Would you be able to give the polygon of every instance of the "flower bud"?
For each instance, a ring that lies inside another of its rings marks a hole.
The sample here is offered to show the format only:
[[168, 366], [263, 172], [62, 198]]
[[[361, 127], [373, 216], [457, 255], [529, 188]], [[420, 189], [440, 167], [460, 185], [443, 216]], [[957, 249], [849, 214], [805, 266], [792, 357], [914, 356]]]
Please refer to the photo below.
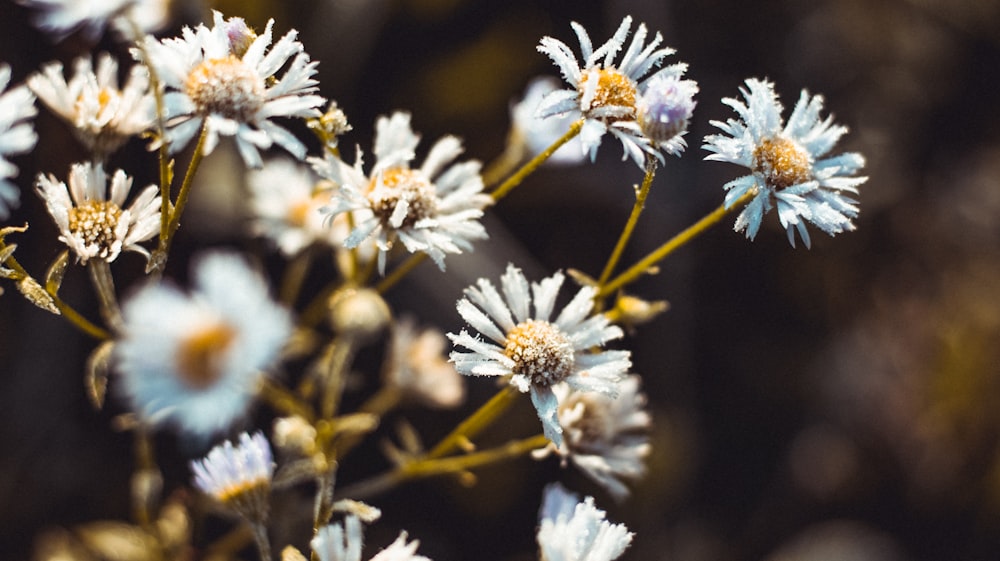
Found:
[[696, 82], [689, 80], [684, 80], [672, 75], [655, 78], [650, 81], [637, 104], [638, 110], [637, 119], [643, 133], [655, 144], [663, 144], [686, 132], [696, 103], [693, 99], [698, 90]]

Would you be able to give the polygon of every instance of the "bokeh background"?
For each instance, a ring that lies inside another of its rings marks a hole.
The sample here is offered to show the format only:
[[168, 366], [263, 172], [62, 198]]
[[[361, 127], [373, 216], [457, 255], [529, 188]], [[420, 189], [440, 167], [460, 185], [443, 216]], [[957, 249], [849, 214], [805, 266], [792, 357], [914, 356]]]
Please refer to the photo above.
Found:
[[[430, 559], [533, 559], [537, 508], [544, 483], [558, 478], [581, 493], [597, 495], [599, 505], [638, 534], [625, 558], [682, 561], [887, 561], [987, 560], [1000, 558], [1000, 140], [1000, 2], [976, 0], [561, 1], [489, 0], [234, 0], [205, 3], [178, 1], [174, 29], [204, 19], [212, 6], [259, 28], [272, 16], [279, 34], [293, 27], [319, 67], [323, 95], [338, 101], [356, 128], [342, 142], [369, 148], [375, 117], [397, 109], [409, 109], [426, 146], [444, 133], [462, 136], [469, 156], [490, 162], [504, 148], [509, 107], [532, 77], [556, 70], [534, 47], [544, 34], [576, 44], [568, 22], [579, 21], [601, 43], [627, 13], [662, 33], [701, 88], [686, 154], [661, 168], [625, 263], [632, 262], [722, 202], [722, 185], [742, 170], [703, 159], [700, 139], [731, 112], [719, 102], [749, 77], [768, 77], [790, 107], [802, 88], [826, 95], [827, 109], [852, 130], [837, 149], [861, 151], [868, 158], [857, 231], [832, 239], [814, 232], [812, 250], [790, 248], [774, 216], [752, 244], [723, 223], [664, 262], [660, 273], [633, 285], [635, 295], [670, 301], [670, 310], [627, 339], [655, 416], [650, 472], [630, 501], [618, 506], [578, 474], [547, 462], [519, 461], [482, 471], [471, 489], [450, 480], [419, 482], [372, 500], [386, 515], [369, 530], [366, 559], [405, 527]], [[85, 399], [81, 365], [94, 344], [55, 317], [32, 308], [6, 283], [0, 306], [0, 559], [26, 559], [46, 529], [102, 519], [127, 519], [132, 438], [111, 428], [119, 403], [96, 412]], [[488, 215], [491, 238], [468, 257], [450, 260], [447, 278], [428, 265], [392, 292], [390, 303], [448, 331], [460, 327], [453, 307], [460, 290], [479, 275], [495, 279], [509, 260], [537, 279], [563, 267], [598, 274], [628, 214], [641, 173], [609, 142], [593, 165], [542, 169]], [[264, 244], [246, 240], [239, 162], [221, 148], [205, 163], [204, 180], [179, 236], [169, 275], [183, 279], [189, 254], [206, 246], [238, 247], [267, 256]], [[31, 230], [15, 238], [18, 260], [39, 276], [59, 251], [55, 230], [30, 185], [38, 171], [64, 177], [69, 163], [84, 156], [62, 125], [42, 108], [35, 124], [42, 138], [35, 152], [17, 158], [23, 206], [8, 223], [30, 222]], [[0, 55], [19, 82], [49, 59], [67, 61], [93, 48], [126, 54], [107, 36], [96, 47], [75, 36], [56, 44], [31, 26], [28, 9], [4, 0], [0, 4]], [[169, 492], [187, 484], [186, 461], [205, 450], [164, 433], [156, 440]], [[526, 400], [490, 437], [497, 441], [538, 431]], [[374, 445], [351, 457], [341, 472], [345, 483], [386, 467]], [[68, 274], [62, 296], [96, 317], [85, 274], [79, 267]], [[431, 442], [463, 415], [405, 413]], [[153, 159], [135, 144], [112, 161], [149, 182]], [[288, 539], [304, 545], [301, 520], [289, 514], [280, 524]], [[125, 255], [114, 267], [122, 279], [137, 274], [141, 259]], [[469, 386], [471, 407], [495, 390], [477, 380]], [[213, 517], [199, 527], [200, 537], [226, 524]], [[244, 427], [267, 424], [267, 412], [258, 412]], [[277, 499], [282, 506], [309, 498], [291, 493]], [[393, 435], [391, 418], [378, 438]]]

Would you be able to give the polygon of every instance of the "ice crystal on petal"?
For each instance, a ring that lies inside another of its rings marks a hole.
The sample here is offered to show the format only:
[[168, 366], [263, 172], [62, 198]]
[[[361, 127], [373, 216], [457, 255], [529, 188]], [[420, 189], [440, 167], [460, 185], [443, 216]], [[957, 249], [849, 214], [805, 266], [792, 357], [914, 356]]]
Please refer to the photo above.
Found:
[[483, 376], [511, 376], [510, 382], [522, 392], [529, 392], [543, 426], [545, 435], [558, 446], [562, 446], [562, 429], [559, 424], [557, 410], [559, 401], [553, 387], [564, 382], [577, 390], [617, 396], [619, 380], [631, 364], [628, 351], [607, 350], [593, 351], [595, 347], [623, 336], [622, 331], [601, 314], [592, 315], [594, 287], [583, 287], [556, 318], [552, 318], [556, 297], [564, 279], [562, 272], [530, 285], [518, 268], [510, 264], [501, 279], [501, 292], [488, 280], [482, 279], [464, 291], [466, 296], [457, 303], [457, 310], [467, 323], [488, 339], [472, 335], [464, 329], [458, 334], [447, 334], [455, 346], [466, 348], [469, 352], [453, 351], [449, 357], [461, 374]]
[[551, 484], [546, 488], [540, 513], [540, 523], [537, 535], [542, 561], [611, 561], [618, 558], [632, 542], [633, 534], [622, 524], [612, 524], [605, 519], [606, 513], [594, 506], [594, 499], [590, 496], [581, 502], [578, 496], [569, 492], [559, 484]]
[[706, 159], [734, 163], [748, 168], [751, 173], [726, 183], [726, 206], [730, 207], [745, 194], [752, 193], [752, 198], [736, 219], [735, 228], [754, 240], [764, 217], [774, 207], [793, 247], [797, 233], [807, 248], [812, 244], [805, 223], [811, 223], [830, 235], [855, 229], [853, 222], [859, 211], [856, 199], [852, 198], [867, 178], [854, 176], [864, 165], [864, 157], [854, 152], [831, 156], [827, 155], [848, 128], [833, 124], [832, 117], [820, 119], [823, 103], [822, 96], [810, 96], [804, 89], [786, 124], [781, 117], [782, 108], [771, 82], [750, 78], [740, 90], [745, 102], [727, 97], [722, 101], [735, 110], [739, 118], [711, 122], [724, 133], [706, 136], [703, 148], [712, 152]]

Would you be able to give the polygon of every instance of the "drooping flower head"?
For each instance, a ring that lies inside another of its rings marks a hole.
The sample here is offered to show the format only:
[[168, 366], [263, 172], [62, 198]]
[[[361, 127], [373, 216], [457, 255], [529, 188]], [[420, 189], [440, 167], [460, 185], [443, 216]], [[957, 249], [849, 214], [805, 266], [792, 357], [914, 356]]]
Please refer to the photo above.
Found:
[[629, 491], [622, 481], [640, 479], [646, 472], [644, 461], [651, 450], [648, 433], [651, 422], [650, 414], [645, 411], [646, 397], [639, 391], [640, 377], [634, 374], [626, 377], [620, 384], [620, 394], [615, 398], [604, 395], [571, 390], [565, 385], [554, 388], [559, 400], [558, 419], [564, 435], [563, 444], [556, 452], [582, 470], [585, 474], [603, 487], [617, 500], [621, 501], [628, 496]]
[[141, 32], [152, 32], [163, 28], [169, 20], [171, 0], [17, 0], [22, 4], [38, 10], [34, 19], [35, 25], [52, 35], [57, 42], [79, 29], [85, 38], [91, 41], [97, 40], [110, 22], [128, 37], [133, 35], [131, 28], [133, 22]]
[[71, 168], [67, 185], [53, 176], [38, 175], [37, 190], [60, 231], [60, 238], [73, 252], [79, 262], [86, 263], [90, 258], [113, 262], [122, 251], [136, 251], [148, 257], [150, 253], [139, 244], [159, 234], [161, 202], [156, 185], [150, 185], [143, 189], [128, 208], [124, 206], [134, 180], [118, 169], [111, 178], [110, 193], [108, 197], [108, 179], [102, 165], [87, 162], [74, 164]]
[[195, 486], [227, 508], [255, 522], [263, 522], [268, 516], [268, 496], [274, 470], [274, 464], [269, 443], [261, 432], [257, 432], [252, 436], [246, 433], [241, 433], [239, 444], [235, 446], [229, 441], [214, 447], [204, 459], [191, 462]]
[[619, 381], [631, 364], [629, 351], [611, 350], [591, 351], [596, 347], [623, 336], [623, 332], [602, 314], [590, 315], [594, 305], [595, 287], [583, 287], [555, 319], [551, 319], [557, 295], [565, 277], [559, 273], [530, 286], [520, 270], [509, 264], [501, 280], [501, 295], [489, 280], [482, 279], [464, 291], [466, 296], [457, 303], [457, 310], [467, 323], [490, 340], [471, 335], [464, 329], [458, 334], [447, 334], [454, 344], [471, 352], [452, 351], [450, 359], [462, 374], [484, 376], [511, 376], [510, 382], [522, 392], [529, 392], [542, 422], [545, 435], [557, 446], [562, 446], [562, 431], [557, 418], [558, 399], [552, 387], [564, 382], [576, 390], [615, 396], [619, 393]]
[[[263, 33], [256, 35], [241, 18], [224, 19], [221, 13], [215, 12], [211, 30], [203, 24], [194, 29], [184, 28], [182, 37], [161, 40], [147, 37], [142, 48], [132, 50], [135, 56], [154, 68], [165, 87], [166, 135], [172, 153], [183, 149], [205, 125], [206, 133], [202, 154], [212, 153], [220, 135], [234, 137], [241, 156], [248, 166], [256, 168], [263, 165], [258, 149], [267, 149], [275, 142], [301, 160], [305, 157], [306, 147], [289, 131], [271, 120], [275, 117], [307, 118], [320, 116], [319, 106], [326, 100], [315, 94], [317, 82], [314, 78], [317, 63], [311, 62], [292, 29], [271, 47], [273, 20], [269, 20]], [[284, 74], [279, 78], [276, 72], [287, 66]]]
[[425, 252], [444, 271], [444, 256], [472, 250], [471, 240], [487, 238], [487, 234], [479, 220], [492, 199], [482, 192], [483, 183], [479, 174], [480, 163], [474, 160], [458, 163], [452, 163], [463, 151], [460, 140], [447, 135], [432, 146], [422, 166], [418, 168], [411, 167], [420, 138], [411, 130], [409, 113], [397, 112], [390, 117], [380, 117], [376, 124], [374, 153], [376, 161], [370, 173], [364, 173], [361, 151], [352, 167], [333, 155], [312, 160], [317, 173], [340, 186], [326, 210], [331, 218], [347, 212], [354, 212], [355, 227], [343, 245], [349, 248], [357, 247], [363, 240], [373, 237], [379, 250], [379, 270], [384, 273], [387, 252], [391, 250], [398, 239], [410, 253]]
[[540, 523], [537, 535], [541, 561], [611, 561], [620, 557], [631, 542], [633, 535], [624, 524], [613, 524], [607, 521], [605, 512], [595, 507], [593, 497], [586, 497], [582, 503], [578, 497], [557, 483], [546, 486], [540, 516]]
[[680, 79], [680, 73], [660, 74], [649, 80], [644, 93], [637, 102], [637, 121], [643, 134], [650, 140], [653, 145], [672, 155], [678, 156], [687, 147], [683, 136], [687, 131], [696, 103], [693, 98], [698, 91], [697, 83], [691, 80]]
[[288, 312], [270, 299], [264, 279], [236, 254], [216, 252], [205, 255], [195, 263], [193, 270], [194, 289], [190, 296], [168, 283], [147, 285], [123, 303], [124, 328], [115, 350], [122, 391], [136, 413], [145, 421], [153, 425], [172, 423], [186, 433], [203, 437], [227, 428], [232, 421], [246, 412], [264, 371], [274, 363], [293, 328]]
[[661, 141], [652, 141], [639, 125], [639, 103], [652, 79], [659, 77], [672, 77], [679, 80], [687, 68], [687, 64], [679, 63], [653, 71], [675, 50], [668, 48], [657, 48], [663, 40], [658, 32], [650, 43], [646, 44], [647, 30], [644, 24], [640, 24], [620, 61], [615, 64], [615, 58], [624, 46], [633, 20], [627, 15], [611, 38], [595, 50], [587, 31], [575, 21], [571, 24], [579, 40], [582, 62], [577, 59], [568, 45], [551, 37], [544, 37], [536, 48], [551, 58], [571, 88], [551, 92], [543, 100], [537, 112], [540, 117], [568, 114], [586, 119], [580, 133], [583, 149], [594, 160], [603, 135], [609, 132], [623, 144], [624, 157], [631, 157], [639, 167], [643, 167], [647, 154], [662, 160], [661, 148], [671, 153], [677, 146]]
[[0, 219], [9, 218], [11, 208], [19, 204], [19, 189], [10, 179], [17, 176], [17, 167], [7, 160], [6, 156], [24, 153], [32, 149], [38, 140], [33, 125], [27, 121], [38, 113], [34, 103], [34, 97], [26, 87], [20, 86], [5, 91], [10, 82], [11, 72], [10, 67], [5, 64], [0, 64]]
[[152, 126], [155, 116], [155, 100], [149, 89], [148, 69], [140, 65], [133, 66], [124, 87], [119, 89], [117, 62], [106, 52], [99, 56], [95, 73], [90, 57], [79, 57], [74, 64], [74, 72], [68, 83], [63, 75], [63, 65], [57, 62], [49, 63], [27, 80], [28, 86], [49, 109], [68, 123], [79, 140], [99, 160], [103, 160], [117, 149], [130, 137], [146, 131]]
[[854, 175], [866, 163], [861, 155], [853, 152], [826, 157], [847, 128], [833, 123], [832, 117], [820, 118], [823, 102], [822, 96], [811, 96], [803, 90], [786, 125], [781, 116], [782, 108], [771, 82], [750, 78], [740, 90], [745, 102], [727, 97], [722, 101], [735, 110], [740, 118], [711, 122], [726, 134], [707, 135], [703, 148], [712, 152], [706, 159], [734, 163], [748, 168], [751, 172], [726, 184], [726, 207], [730, 207], [745, 194], [753, 192], [753, 198], [736, 219], [735, 231], [744, 231], [750, 240], [756, 236], [764, 215], [776, 206], [779, 220], [794, 247], [796, 231], [808, 248], [811, 243], [805, 222], [811, 223], [830, 235], [856, 229], [852, 221], [859, 213], [857, 201], [849, 195], [858, 193], [857, 187], [868, 179]]

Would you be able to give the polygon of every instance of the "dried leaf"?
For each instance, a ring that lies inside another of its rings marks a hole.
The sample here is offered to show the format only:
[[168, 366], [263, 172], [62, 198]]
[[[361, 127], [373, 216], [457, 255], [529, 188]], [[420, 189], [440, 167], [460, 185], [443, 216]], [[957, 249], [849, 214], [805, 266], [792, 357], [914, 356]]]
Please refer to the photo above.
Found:
[[40, 308], [56, 315], [60, 315], [61, 313], [51, 295], [36, 281], [31, 277], [24, 277], [17, 282], [17, 286], [20, 292], [24, 295], [26, 299]]
[[48, 292], [53, 295], [57, 294], [61, 286], [62, 281], [69, 262], [69, 250], [64, 250], [52, 263], [47, 270], [45, 287]]
[[288, 545], [282, 550], [281, 555], [281, 561], [306, 561], [306, 557], [296, 548], [294, 546]]
[[98, 346], [89, 356], [86, 364], [85, 383], [87, 394], [93, 406], [98, 410], [102, 408], [105, 399], [110, 367], [110, 362], [114, 347], [114, 341], [107, 341]]
[[342, 499], [333, 504], [332, 509], [335, 512], [341, 512], [355, 515], [361, 520], [366, 523], [372, 523], [376, 521], [380, 518], [382, 513], [380, 509], [367, 504], [363, 502], [349, 499]]

